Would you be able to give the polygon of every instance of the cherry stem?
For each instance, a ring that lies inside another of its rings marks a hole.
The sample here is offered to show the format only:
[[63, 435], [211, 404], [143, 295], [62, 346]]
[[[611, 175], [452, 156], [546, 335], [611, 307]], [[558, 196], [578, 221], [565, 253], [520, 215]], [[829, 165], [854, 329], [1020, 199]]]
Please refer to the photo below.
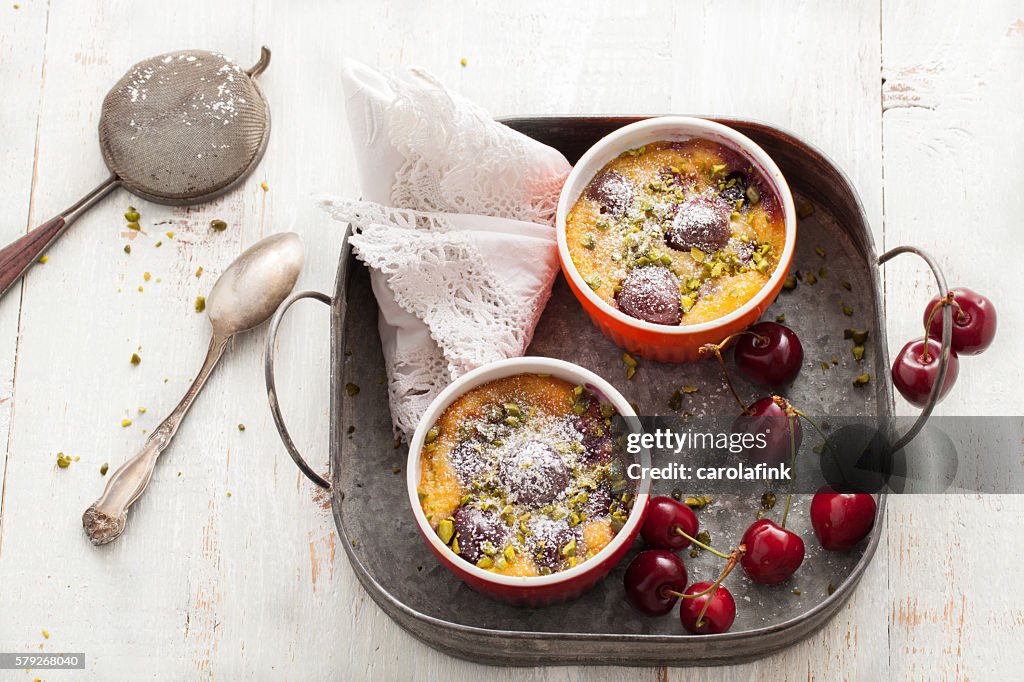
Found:
[[705, 602], [696, 620], [695, 625], [698, 629], [703, 626], [703, 619], [719, 587], [726, 577], [731, 573], [746, 551], [746, 546], [742, 544], [730, 554], [728, 562], [718, 577], [710, 587], [698, 594], [684, 596], [684, 598], [695, 598], [711, 592], [710, 596]]
[[[795, 464], [797, 451], [796, 445], [794, 424], [797, 417], [794, 415], [787, 415], [791, 447], [791, 475], [787, 488], [786, 502], [780, 524], [781, 528], [785, 529], [789, 510], [791, 505], [793, 486], [793, 480], [796, 476], [792, 472], [795, 468]], [[796, 408], [789, 408], [794, 411]]]
[[[699, 355], [713, 352], [721, 367], [725, 378], [726, 383], [736, 401], [740, 407], [743, 415], [749, 415], [749, 411], [747, 407], [741, 399], [733, 384], [725, 362], [721, 352], [721, 344], [709, 344], [702, 345], [699, 351]], [[729, 336], [724, 343], [733, 337]]]
[[800, 417], [810, 424], [822, 440], [824, 446], [829, 452], [839, 470], [840, 475], [845, 483], [848, 483], [843, 468], [840, 464], [837, 454], [830, 444], [826, 435], [816, 422], [812, 418], [802, 411], [793, 407], [793, 411]]
[[930, 360], [928, 339], [930, 336], [932, 323], [936, 314], [942, 307], [951, 305], [955, 307], [958, 313], [958, 318], [963, 320], [966, 316], [961, 306], [955, 300], [954, 292], [949, 290], [944, 297], [937, 301], [928, 314], [925, 325], [925, 340], [922, 360], [927, 364]]
[[676, 525], [675, 530], [677, 534], [687, 539], [695, 545], [712, 553], [724, 559], [730, 559], [730, 556], [692, 537]]

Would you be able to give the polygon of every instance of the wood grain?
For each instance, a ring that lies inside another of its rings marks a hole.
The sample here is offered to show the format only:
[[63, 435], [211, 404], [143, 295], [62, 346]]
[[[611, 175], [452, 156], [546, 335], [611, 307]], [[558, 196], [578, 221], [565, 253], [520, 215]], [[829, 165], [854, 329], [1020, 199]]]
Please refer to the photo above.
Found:
[[[990, 296], [1001, 313], [998, 339], [982, 358], [962, 358], [959, 379], [949, 398], [938, 409], [938, 414], [1017, 415], [1024, 413], [1017, 354], [1024, 327], [1016, 292], [1022, 279], [1019, 267], [1004, 267], [1020, 240], [1019, 214], [1024, 208], [1024, 197], [1017, 190], [1019, 172], [1024, 166], [1024, 122], [1018, 112], [1024, 77], [1019, 65], [1024, 57], [1024, 9], [1016, 2], [991, 2], [972, 7], [955, 2], [937, 12], [932, 2], [885, 3], [883, 15], [883, 113], [886, 243], [916, 243], [938, 256], [951, 286], [966, 285]], [[1024, 597], [1015, 586], [1021, 575], [1018, 564], [1001, 548], [1016, 544], [1024, 514], [1024, 497], [1018, 495], [942, 496], [894, 499], [890, 509], [890, 657], [893, 675], [902, 679], [997, 679], [1018, 674], [1024, 663], [1024, 652], [1019, 645], [1024, 619]], [[892, 354], [906, 341], [920, 335], [921, 306], [931, 287], [927, 272], [914, 262], [893, 263], [884, 274], [887, 291], [908, 294], [887, 296]], [[1011, 453], [968, 453], [982, 458], [1009, 457]], [[901, 401], [896, 408], [910, 414], [912, 409]]]
[[[1, 180], [9, 196], [0, 206], [0, 242], [7, 244], [106, 176], [95, 138], [102, 96], [131, 63], [162, 51], [194, 47], [220, 50], [248, 64], [264, 43], [275, 53], [262, 82], [272, 107], [273, 129], [265, 161], [241, 189], [204, 207], [177, 209], [148, 204], [120, 190], [71, 228], [23, 284], [0, 302], [0, 650], [86, 651], [93, 679], [315, 679], [682, 680], [694, 673], [685, 670], [577, 668], [493, 670], [442, 655], [408, 637], [371, 602], [347, 566], [323, 498], [301, 477], [280, 446], [265, 403], [260, 367], [264, 330], [236, 339], [156, 473], [150, 491], [134, 510], [125, 536], [107, 548], [91, 548], [78, 526], [81, 512], [103, 487], [100, 464], [122, 462], [179, 398], [202, 360], [209, 326], [193, 305], [240, 250], [265, 234], [294, 228], [307, 243], [307, 265], [298, 287], [330, 291], [341, 237], [311, 205], [315, 192], [357, 193], [338, 73], [345, 55], [384, 68], [420, 64], [497, 115], [561, 113], [704, 113], [758, 118], [792, 130], [822, 148], [850, 174], [865, 204], [878, 244], [915, 243], [939, 255], [951, 279], [997, 295], [1023, 283], [1017, 267], [992, 267], [1016, 239], [1024, 195], [1016, 189], [1024, 162], [1018, 101], [1024, 75], [1024, 15], [1013, 3], [934, 2], [671, 2], [379, 3], [250, 0], [129, 3], [125, 0], [25, 0], [0, 8]], [[895, 500], [890, 506], [889, 533], [853, 601], [819, 635], [757, 664], [700, 671], [701, 679], [990, 678], [1023, 665], [1023, 598], [999, 587], [1014, 573], [1011, 554], [998, 552], [1024, 518], [1024, 500], [1014, 497], [954, 498]], [[298, 306], [281, 329], [278, 390], [294, 438], [312, 462], [326, 466], [328, 318], [323, 306]], [[1004, 340], [983, 360], [965, 361], [959, 385], [941, 409], [947, 413], [1019, 414], [1021, 370]], [[914, 335], [928, 290], [924, 270], [896, 262], [885, 274], [892, 352]], [[143, 234], [127, 231], [122, 214], [130, 203], [142, 213]], [[1024, 333], [1020, 318], [1003, 317], [1001, 339]], [[59, 450], [79, 459], [66, 470], [55, 467]], [[1008, 293], [993, 297], [1004, 312], [1013, 309]], [[231, 225], [223, 234], [208, 229], [214, 217]]]

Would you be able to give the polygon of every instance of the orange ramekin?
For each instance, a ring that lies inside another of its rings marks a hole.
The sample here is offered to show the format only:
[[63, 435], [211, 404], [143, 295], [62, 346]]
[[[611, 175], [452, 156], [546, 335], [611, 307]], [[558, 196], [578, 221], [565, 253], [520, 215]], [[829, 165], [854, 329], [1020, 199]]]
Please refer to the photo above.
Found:
[[[595, 325], [618, 346], [631, 353], [661, 362], [689, 362], [698, 359], [700, 346], [709, 343], [717, 343], [757, 321], [779, 294], [794, 253], [797, 223], [791, 191], [779, 168], [763, 149], [741, 133], [713, 121], [689, 117], [666, 116], [644, 120], [627, 125], [605, 136], [587, 151], [574, 166], [562, 189], [557, 209], [556, 220], [559, 258], [562, 270], [571, 289]], [[660, 141], [682, 141], [693, 138], [709, 139], [739, 154], [771, 184], [782, 204], [786, 235], [785, 244], [777, 266], [765, 286], [740, 308], [714, 320], [694, 325], [676, 326], [654, 324], [631, 317], [603, 300], [586, 284], [571, 258], [567, 243], [565, 224], [567, 215], [592, 178], [608, 163], [625, 151]]]
[[[499, 600], [520, 606], [535, 607], [559, 603], [574, 599], [600, 582], [629, 551], [641, 528], [647, 508], [651, 480], [647, 477], [635, 479], [637, 485], [633, 506], [623, 527], [601, 551], [574, 567], [548, 575], [530, 576], [509, 576], [486, 570], [464, 560], [441, 540], [424, 514], [418, 492], [422, 473], [422, 450], [429, 430], [452, 403], [467, 392], [490, 381], [523, 373], [547, 374], [574, 384], [582, 384], [602, 401], [610, 404], [623, 419], [628, 432], [642, 432], [642, 426], [631, 405], [609, 382], [583, 367], [559, 359], [527, 356], [492, 362], [469, 372], [455, 380], [434, 399], [422, 417], [411, 441], [406, 470], [406, 480], [409, 502], [418, 528], [432, 551], [443, 565], [473, 589]], [[642, 471], [650, 468], [650, 451], [641, 446], [634, 459]]]

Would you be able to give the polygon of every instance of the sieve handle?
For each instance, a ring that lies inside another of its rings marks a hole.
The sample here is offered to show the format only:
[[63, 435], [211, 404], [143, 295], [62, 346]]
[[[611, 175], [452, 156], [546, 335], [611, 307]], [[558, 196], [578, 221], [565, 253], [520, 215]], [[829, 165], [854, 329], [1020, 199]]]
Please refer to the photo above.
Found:
[[121, 183], [115, 175], [110, 177], [60, 214], [34, 229], [22, 237], [0, 250], [0, 297], [4, 294], [45, 253], [50, 246], [67, 228], [71, 223], [114, 189]]

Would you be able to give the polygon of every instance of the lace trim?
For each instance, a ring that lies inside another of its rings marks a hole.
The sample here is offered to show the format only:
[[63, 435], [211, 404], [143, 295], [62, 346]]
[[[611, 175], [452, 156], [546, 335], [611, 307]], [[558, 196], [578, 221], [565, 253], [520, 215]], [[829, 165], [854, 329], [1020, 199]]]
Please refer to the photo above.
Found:
[[396, 428], [409, 438], [430, 402], [452, 380], [487, 362], [522, 355], [531, 341], [535, 325], [550, 295], [550, 282], [533, 295], [510, 291], [491, 271], [468, 234], [454, 229], [444, 217], [360, 201], [326, 200], [320, 203], [335, 219], [352, 222], [354, 234], [349, 240], [358, 258], [384, 278], [397, 306], [424, 322], [434, 343], [407, 353], [397, 351], [385, 360], [392, 417]]
[[406, 159], [395, 175], [391, 198], [393, 205], [425, 211], [479, 214], [553, 225], [560, 192], [571, 166], [559, 152], [497, 122], [481, 107], [444, 87], [436, 78], [421, 69], [410, 69], [410, 80], [390, 79], [389, 84], [396, 95], [395, 99], [383, 112], [383, 128], [388, 129], [390, 142]]

